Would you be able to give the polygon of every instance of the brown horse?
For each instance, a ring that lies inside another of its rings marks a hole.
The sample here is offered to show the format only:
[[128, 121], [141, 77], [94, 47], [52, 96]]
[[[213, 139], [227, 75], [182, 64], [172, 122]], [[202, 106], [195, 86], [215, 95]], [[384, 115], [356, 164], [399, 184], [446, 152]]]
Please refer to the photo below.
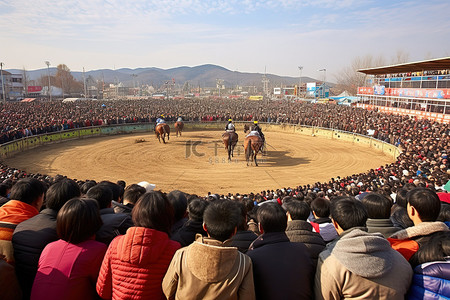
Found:
[[223, 133], [222, 137], [225, 148], [227, 150], [228, 154], [228, 161], [231, 161], [231, 157], [233, 157], [234, 149], [238, 141], [238, 134], [234, 132], [227, 132]]
[[167, 140], [169, 140], [170, 132], [170, 126], [164, 123], [162, 124], [158, 124], [155, 129], [155, 133], [160, 143], [162, 137], [163, 143], [167, 143], [165, 141], [166, 134], [167, 136]]
[[177, 138], [179, 133], [180, 137], [182, 132], [182, 131], [184, 127], [184, 123], [181, 121], [177, 121], [174, 126], [175, 128]]
[[244, 147], [245, 155], [247, 163], [247, 167], [249, 164], [249, 159], [251, 163], [253, 161], [254, 161], [256, 166], [258, 166], [257, 160], [257, 156], [258, 152], [262, 149], [263, 143], [262, 139], [258, 136], [249, 136], [245, 138], [244, 143]]

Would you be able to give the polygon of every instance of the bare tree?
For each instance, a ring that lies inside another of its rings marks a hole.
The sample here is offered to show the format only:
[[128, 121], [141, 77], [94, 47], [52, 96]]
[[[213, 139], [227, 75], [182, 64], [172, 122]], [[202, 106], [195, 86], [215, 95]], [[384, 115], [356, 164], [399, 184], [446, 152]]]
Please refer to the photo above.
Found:
[[23, 71], [23, 81], [24, 93], [25, 97], [28, 97], [28, 91], [29, 81], [27, 72], [24, 66]]
[[408, 53], [403, 50], [397, 50], [396, 55], [391, 59], [392, 64], [400, 64], [408, 62], [410, 58], [408, 57], [410, 56], [409, 53]]

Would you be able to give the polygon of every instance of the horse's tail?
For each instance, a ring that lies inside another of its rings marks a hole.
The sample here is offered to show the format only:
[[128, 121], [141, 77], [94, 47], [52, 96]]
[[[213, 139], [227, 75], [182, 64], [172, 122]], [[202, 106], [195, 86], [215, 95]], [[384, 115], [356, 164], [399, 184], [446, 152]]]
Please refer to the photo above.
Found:
[[246, 154], [246, 159], [248, 162], [249, 157], [250, 158], [252, 151], [252, 142], [251, 137], [249, 140], [248, 138], [248, 142], [246, 151], [245, 156]]

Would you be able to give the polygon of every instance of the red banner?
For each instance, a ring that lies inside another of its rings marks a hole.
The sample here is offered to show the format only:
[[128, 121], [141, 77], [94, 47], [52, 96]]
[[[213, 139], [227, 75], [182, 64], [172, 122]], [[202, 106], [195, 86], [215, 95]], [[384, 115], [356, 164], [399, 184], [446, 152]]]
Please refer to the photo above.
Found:
[[28, 86], [28, 93], [34, 93], [41, 92], [42, 90], [42, 86]]

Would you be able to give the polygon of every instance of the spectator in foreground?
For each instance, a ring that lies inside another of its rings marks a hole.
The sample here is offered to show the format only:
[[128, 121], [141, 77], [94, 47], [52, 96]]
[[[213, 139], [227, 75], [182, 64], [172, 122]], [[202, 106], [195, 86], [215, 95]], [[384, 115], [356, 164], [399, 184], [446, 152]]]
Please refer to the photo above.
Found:
[[367, 211], [361, 202], [349, 197], [343, 197], [334, 201], [331, 205], [331, 215], [334, 226], [339, 234], [338, 238], [328, 245], [319, 257], [315, 279], [315, 296], [316, 300], [325, 299], [404, 299], [410, 284], [413, 270], [405, 259], [390, 247], [389, 242], [379, 233], [367, 233], [365, 226], [367, 218]]
[[174, 223], [172, 227], [172, 235], [178, 231], [187, 221], [187, 207], [188, 203], [187, 199], [186, 194], [178, 190], [175, 190], [170, 192], [167, 196], [169, 201], [172, 205], [174, 209]]
[[163, 295], [161, 286], [164, 275], [176, 250], [180, 248], [179, 243], [170, 240], [169, 235], [173, 219], [173, 209], [167, 198], [160, 191], [152, 191], [141, 196], [132, 212], [132, 216], [135, 226], [128, 229], [127, 233], [114, 239], [110, 245], [103, 261], [97, 284], [97, 293], [104, 299], [162, 299]]
[[19, 284], [17, 280], [15, 271], [13, 266], [5, 261], [5, 257], [0, 254], [0, 283], [1, 299], [6, 300], [18, 300], [22, 299], [22, 293]]
[[184, 224], [178, 231], [174, 233], [171, 239], [180, 243], [181, 247], [187, 246], [194, 242], [198, 233], [206, 237], [206, 233], [203, 227], [203, 215], [205, 210], [209, 203], [206, 200], [197, 198], [190, 201], [188, 205], [188, 220]]
[[24, 295], [25, 300], [29, 298], [34, 279], [38, 269], [38, 264], [40, 256], [44, 248], [50, 243], [58, 240], [56, 220], [58, 212], [67, 201], [81, 195], [80, 189], [78, 185], [75, 181], [68, 179], [64, 179], [51, 185], [46, 193], [46, 209], [42, 210], [39, 214], [19, 224], [16, 228], [13, 235], [12, 241], [14, 249], [15, 265], [17, 276]]
[[402, 228], [395, 227], [390, 219], [391, 211], [391, 202], [386, 196], [376, 193], [369, 193], [361, 200], [366, 209], [368, 214], [368, 218], [366, 223], [367, 227], [369, 233], [379, 232], [386, 238], [390, 237], [394, 233], [400, 230]]
[[39, 260], [39, 268], [34, 281], [31, 294], [31, 299], [36, 300], [43, 299], [47, 300], [94, 299], [98, 297], [95, 290], [95, 285], [103, 258], [107, 248], [104, 244], [94, 240], [95, 232], [101, 227], [102, 221], [100, 216], [97, 202], [91, 199], [75, 198], [68, 201], [60, 210], [57, 217], [57, 232], [60, 240], [51, 243], [45, 247]]
[[252, 265], [250, 258], [244, 254], [239, 252], [236, 247], [230, 247], [230, 238], [236, 233], [240, 213], [230, 200], [219, 200], [211, 203], [204, 212], [204, 228], [209, 237], [198, 236], [196, 242], [177, 251], [163, 280], [163, 290], [167, 299], [205, 299], [226, 300], [241, 299], [250, 300], [255, 299]]
[[134, 206], [135, 206], [138, 200], [146, 191], [143, 187], [136, 184], [132, 184], [125, 189], [123, 196], [123, 202], [121, 203], [118, 202], [113, 200], [112, 203], [113, 208], [115, 213], [124, 213], [130, 215]]
[[44, 184], [39, 180], [32, 178], [26, 178], [18, 181], [11, 189], [11, 200], [1, 207], [0, 208], [0, 254], [4, 255], [7, 262], [12, 264], [14, 261], [12, 239], [14, 230], [18, 224], [37, 215], [43, 204], [45, 188]]
[[237, 230], [236, 234], [231, 238], [232, 242], [231, 245], [238, 248], [239, 252], [245, 253], [247, 252], [251, 244], [258, 236], [252, 231], [248, 230], [247, 219], [247, 211], [245, 205], [241, 202], [236, 201], [232, 203], [238, 207], [240, 214], [240, 219]]
[[320, 234], [325, 242], [327, 243], [335, 239], [338, 235], [335, 228], [332, 223], [330, 217], [330, 201], [324, 198], [317, 198], [311, 202], [311, 208], [314, 218], [311, 223], [314, 229], [314, 231]]
[[257, 299], [312, 299], [313, 295], [312, 287], [314, 272], [314, 266], [309, 254], [308, 250], [304, 244], [300, 243], [291, 243], [285, 232], [287, 225], [287, 217], [285, 212], [278, 203], [266, 203], [258, 209], [257, 216], [259, 227], [262, 234], [253, 242], [247, 253], [250, 257], [253, 263], [255, 291]]

